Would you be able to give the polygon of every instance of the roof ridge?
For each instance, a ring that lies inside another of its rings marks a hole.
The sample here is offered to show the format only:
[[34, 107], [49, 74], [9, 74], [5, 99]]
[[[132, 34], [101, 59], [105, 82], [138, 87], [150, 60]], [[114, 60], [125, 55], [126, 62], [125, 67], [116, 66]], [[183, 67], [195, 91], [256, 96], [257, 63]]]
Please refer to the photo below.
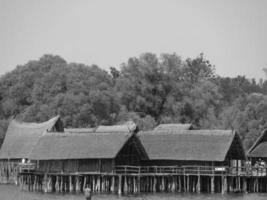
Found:
[[147, 131], [143, 131], [139, 132], [139, 136], [141, 134], [152, 134], [158, 135], [165, 134], [178, 134], [176, 135], [185, 134], [198, 134], [215, 135], [226, 134], [230, 135], [235, 133], [235, 131], [230, 129], [225, 130], [213, 129], [215, 130], [206, 129], [203, 129], [199, 130], [160, 130], [154, 131], [156, 130]]
[[46, 121], [38, 123], [34, 122], [25, 122], [14, 119], [12, 120], [11, 121], [12, 124], [18, 126], [25, 128], [28, 128], [32, 126], [34, 128], [40, 128], [47, 125], [48, 124], [58, 120], [59, 119], [59, 115], [57, 116], [52, 118]]

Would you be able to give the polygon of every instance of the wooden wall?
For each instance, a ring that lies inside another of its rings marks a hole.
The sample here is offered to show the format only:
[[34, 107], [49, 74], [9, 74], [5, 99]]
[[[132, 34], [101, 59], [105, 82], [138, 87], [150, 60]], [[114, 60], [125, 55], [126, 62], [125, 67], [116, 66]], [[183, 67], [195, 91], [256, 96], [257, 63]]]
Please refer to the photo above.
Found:
[[142, 150], [142, 147], [140, 143], [134, 135], [133, 137], [129, 139], [129, 140], [119, 152], [116, 157], [115, 160], [115, 164], [118, 165], [127, 165], [138, 166], [141, 164], [141, 160], [145, 158], [146, 156]]
[[111, 172], [113, 169], [113, 160], [111, 159], [81, 159], [79, 160], [53, 160], [39, 161], [39, 165], [37, 171], [44, 172], [67, 172], [65, 173], [74, 172]]

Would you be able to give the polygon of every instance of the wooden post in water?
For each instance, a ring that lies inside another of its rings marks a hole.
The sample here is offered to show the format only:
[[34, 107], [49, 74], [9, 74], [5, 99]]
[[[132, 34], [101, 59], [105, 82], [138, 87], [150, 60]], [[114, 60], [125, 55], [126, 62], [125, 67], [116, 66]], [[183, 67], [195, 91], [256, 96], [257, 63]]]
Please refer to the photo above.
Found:
[[200, 176], [198, 173], [197, 180], [197, 184], [196, 188], [198, 189], [196, 189], [197, 193], [200, 193], [201, 191], [201, 183]]
[[44, 174], [42, 188], [43, 188], [43, 192], [47, 193], [47, 174]]
[[211, 188], [211, 193], [213, 194], [215, 190], [213, 189], [215, 189], [214, 184], [214, 176], [211, 176], [211, 180], [210, 178], [211, 182], [210, 184]]
[[176, 180], [174, 176], [172, 176], [172, 186], [171, 191], [174, 192], [175, 192], [176, 184]]
[[105, 191], [105, 177], [103, 176], [100, 177], [101, 182], [99, 183], [101, 183], [100, 186], [101, 184], [100, 191], [103, 192]]
[[256, 177], [256, 182], [255, 180], [256, 184], [256, 192], [259, 192], [259, 179], [260, 178]]
[[64, 192], [67, 192], [68, 190], [68, 176], [65, 176], [63, 180], [64, 180]]
[[178, 192], [182, 192], [182, 187], [181, 176], [178, 175]]
[[247, 181], [246, 177], [243, 177], [243, 189], [242, 189], [244, 193], [247, 193]]
[[161, 193], [164, 189], [163, 190], [164, 186], [164, 181], [163, 176], [160, 176], [159, 179], [160, 180], [159, 184], [160, 188], [159, 187], [160, 191]]
[[122, 193], [122, 189], [121, 191], [122, 187], [122, 175], [117, 176], [119, 177], [118, 184], [118, 195], [121, 195]]
[[55, 190], [57, 192], [61, 191], [60, 190], [59, 176], [56, 176]]
[[226, 176], [222, 176], [222, 188], [221, 186], [222, 190], [222, 194], [226, 193], [227, 191], [227, 177]]
[[64, 183], [63, 176], [60, 176], [60, 192], [63, 192], [64, 188]]
[[191, 191], [190, 190], [190, 178], [188, 174], [187, 176], [187, 192]]
[[141, 188], [141, 180], [140, 173], [137, 177], [137, 192], [139, 195], [140, 192], [140, 188], [141, 190], [140, 186]]
[[96, 188], [95, 184], [96, 186], [95, 181], [95, 176], [92, 176], [92, 189], [94, 193], [96, 191], [95, 186]]
[[101, 183], [100, 176], [100, 175], [97, 176], [96, 187], [96, 191], [99, 192], [100, 192], [100, 188], [101, 186], [100, 181]]
[[136, 178], [134, 175], [132, 178], [132, 193], [135, 194], [136, 194], [136, 190], [137, 192], [136, 187]]
[[30, 191], [31, 187], [31, 183], [30, 180], [31, 182], [30, 176], [28, 173], [27, 178], [27, 190]]
[[77, 193], [81, 192], [81, 188], [80, 177], [78, 176], [76, 176], [76, 181], [75, 188], [76, 192], [79, 192]]
[[187, 192], [186, 187], [186, 177], [187, 176], [183, 175], [183, 188], [184, 186], [183, 192]]
[[112, 176], [111, 179], [111, 185], [110, 190], [113, 194], [115, 191], [115, 176]]
[[127, 176], [124, 176], [124, 183], [123, 190], [124, 194], [127, 194], [128, 192], [128, 187], [127, 180]]
[[157, 187], [157, 177], [155, 175], [153, 178], [153, 190], [151, 190], [155, 193], [157, 190], [156, 185]]
[[48, 193], [52, 192], [52, 178], [53, 177], [49, 176], [47, 178], [47, 191]]
[[233, 177], [230, 176], [229, 179], [230, 179], [229, 182], [229, 191], [232, 192], [233, 192], [233, 189], [234, 181]]
[[69, 191], [70, 193], [73, 192], [73, 185], [72, 180], [72, 176], [70, 174], [69, 179]]

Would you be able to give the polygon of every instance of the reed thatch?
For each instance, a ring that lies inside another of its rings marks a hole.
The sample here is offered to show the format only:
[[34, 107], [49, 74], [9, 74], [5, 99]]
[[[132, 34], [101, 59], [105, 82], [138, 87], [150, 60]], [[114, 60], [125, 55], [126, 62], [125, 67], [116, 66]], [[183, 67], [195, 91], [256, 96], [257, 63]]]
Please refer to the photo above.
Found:
[[160, 132], [163, 131], [169, 131], [184, 130], [191, 130], [192, 128], [192, 124], [186, 123], [188, 124], [161, 124], [154, 128], [154, 131]]
[[267, 129], [265, 129], [261, 134], [256, 141], [248, 151], [248, 157], [254, 157], [263, 158], [267, 158]]
[[77, 134], [63, 133], [65, 134], [57, 133], [50, 133], [43, 135], [33, 149], [33, 150], [29, 157], [33, 160], [53, 160], [76, 159], [104, 159], [115, 158], [117, 154], [124, 145], [129, 139], [133, 135], [126, 132], [110, 132], [108, 133], [81, 133]]
[[231, 156], [242, 159], [245, 159], [245, 155], [243, 147], [239, 137], [237, 133], [233, 131], [229, 130], [177, 130], [175, 131], [160, 132], [158, 131], [140, 132], [139, 135], [141, 141], [148, 155], [149, 159], [154, 160], [170, 160], [193, 161], [224, 161], [231, 148]]
[[[53, 131], [58, 129], [58, 125], [59, 127], [61, 125], [59, 116], [57, 116], [45, 122], [41, 123], [30, 123], [20, 122], [14, 119], [11, 121], [8, 127], [4, 141], [0, 151], [0, 159], [15, 159], [28, 158], [30, 153], [41, 137], [45, 132]], [[63, 128], [59, 128], [60, 131]]]
[[132, 132], [136, 132], [138, 128], [136, 124], [134, 122], [130, 121], [126, 123], [121, 125], [104, 126], [102, 125], [97, 127], [95, 131], [97, 133], [114, 132], [128, 132], [128, 133]]
[[91, 133], [95, 132], [95, 128], [66, 128], [63, 130], [67, 133]]

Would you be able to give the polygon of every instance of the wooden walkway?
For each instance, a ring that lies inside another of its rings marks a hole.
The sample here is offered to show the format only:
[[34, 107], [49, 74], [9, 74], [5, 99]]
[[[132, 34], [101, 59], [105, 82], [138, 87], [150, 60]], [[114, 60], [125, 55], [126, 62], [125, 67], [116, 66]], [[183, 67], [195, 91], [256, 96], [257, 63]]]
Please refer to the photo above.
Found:
[[[267, 176], [266, 171], [267, 173], [267, 168], [259, 167], [239, 167], [217, 166], [180, 166], [182, 167], [174, 166], [136, 166], [123, 165], [117, 166], [112, 171], [108, 172], [95, 171], [93, 172], [76, 172], [72, 173], [64, 172], [47, 172], [45, 173], [52, 174], [70, 174], [75, 175], [80, 174], [84, 175], [89, 174], [104, 174], [108, 175], [108, 174], [112, 175], [116, 174], [121, 175], [132, 175], [136, 176], [138, 175], [142, 176], [153, 175], [192, 175], [215, 176], [235, 176], [258, 177], [262, 177]], [[19, 164], [18, 166], [20, 173], [31, 173], [42, 174], [43, 172], [36, 171], [36, 165], [32, 163], [28, 163], [24, 164]]]
[[18, 184], [22, 190], [52, 192], [74, 192], [72, 191], [82, 192], [86, 185], [90, 185], [93, 192], [108, 192], [120, 194], [133, 194], [143, 192], [207, 192], [212, 193], [217, 192], [221, 193], [230, 192], [267, 192], [267, 181], [266, 168], [254, 168], [215, 166], [139, 166], [117, 166], [109, 172], [93, 171], [95, 172], [42, 172], [37, 170], [35, 165], [30, 162], [25, 164], [12, 164], [13, 168], [12, 170], [6, 165], [1, 166], [2, 171], [0, 182], [7, 183], [11, 180]]
[[244, 167], [238, 167], [216, 166], [180, 166], [182, 167], [174, 166], [127, 166], [123, 165], [125, 166], [116, 166], [114, 173], [119, 174], [131, 175], [129, 174], [141, 175], [194, 175], [217, 176], [266, 176], [266, 174], [267, 168], [252, 167], [248, 168]]

